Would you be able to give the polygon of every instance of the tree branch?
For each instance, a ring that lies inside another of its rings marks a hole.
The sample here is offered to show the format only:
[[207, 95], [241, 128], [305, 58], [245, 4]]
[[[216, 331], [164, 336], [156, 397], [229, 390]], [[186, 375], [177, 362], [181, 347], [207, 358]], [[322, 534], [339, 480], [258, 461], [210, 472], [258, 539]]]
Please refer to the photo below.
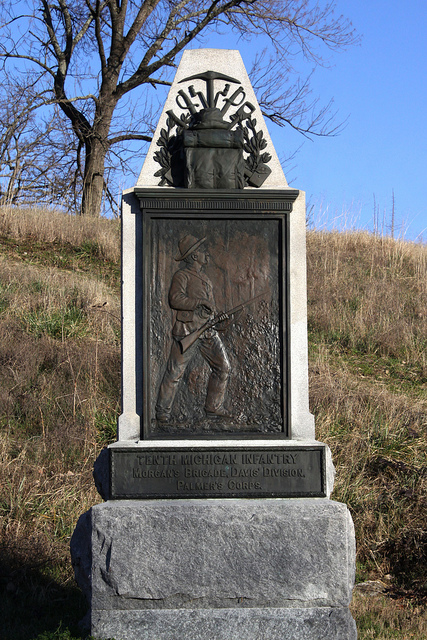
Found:
[[109, 147], [120, 142], [134, 140], [138, 140], [148, 142], [152, 142], [152, 136], [141, 134], [134, 134], [129, 133], [125, 134], [119, 135], [109, 139], [108, 140]]

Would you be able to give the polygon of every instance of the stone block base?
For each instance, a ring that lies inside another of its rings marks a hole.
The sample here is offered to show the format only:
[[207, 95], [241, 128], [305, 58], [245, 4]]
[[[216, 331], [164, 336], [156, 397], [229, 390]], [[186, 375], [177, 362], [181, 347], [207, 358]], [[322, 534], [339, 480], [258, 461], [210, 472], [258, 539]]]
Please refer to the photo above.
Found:
[[352, 640], [357, 637], [355, 623], [348, 608], [299, 608], [277, 609], [215, 609], [205, 610], [195, 609], [152, 611], [95, 611], [92, 616], [92, 633], [98, 638], [110, 638], [114, 633], [115, 640], [174, 640], [180, 638], [187, 640]]
[[325, 499], [205, 499], [195, 500], [111, 501], [94, 507], [80, 518], [71, 542], [72, 555], [77, 581], [86, 594], [91, 605], [91, 634], [97, 638], [114, 638], [118, 640], [241, 640], [356, 640], [356, 628], [348, 609], [354, 580], [354, 532], [350, 515], [345, 505]]

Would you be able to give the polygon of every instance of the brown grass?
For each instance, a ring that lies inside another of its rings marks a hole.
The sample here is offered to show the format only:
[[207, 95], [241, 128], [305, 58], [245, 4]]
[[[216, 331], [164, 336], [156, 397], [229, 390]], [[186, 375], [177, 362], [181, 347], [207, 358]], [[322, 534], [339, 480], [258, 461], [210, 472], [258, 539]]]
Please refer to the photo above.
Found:
[[54, 612], [58, 598], [68, 601], [73, 580], [68, 549], [70, 536], [81, 513], [100, 500], [93, 483], [92, 472], [93, 462], [102, 446], [113, 439], [120, 398], [120, 307], [116, 287], [111, 288], [99, 278], [103, 268], [93, 270], [93, 252], [79, 258], [80, 271], [41, 265], [45, 261], [49, 266], [60, 252], [61, 243], [87, 245], [87, 237], [117, 257], [118, 242], [108, 223], [96, 226], [97, 221], [80, 221], [58, 214], [52, 220], [38, 212], [26, 211], [13, 219], [3, 216], [1, 233], [14, 234], [17, 248], [31, 235], [31, 242], [44, 242], [41, 259], [35, 264], [28, 263], [28, 250], [10, 255], [10, 242], [0, 260], [0, 473], [1, 481], [0, 510], [1, 584], [5, 589], [7, 608], [2, 612], [9, 639], [34, 637], [35, 621], [24, 605], [29, 600], [31, 609], [48, 608]]
[[401, 358], [405, 364], [418, 365], [424, 378], [426, 373], [427, 310], [425, 303], [427, 291], [427, 250], [425, 246], [383, 237], [376, 237], [366, 233], [352, 233], [346, 234], [309, 232], [308, 237], [308, 257], [309, 287], [308, 292], [309, 326], [315, 337], [320, 336], [344, 348], [354, 349], [359, 352]]
[[401, 598], [395, 599], [379, 594], [363, 594], [355, 593], [351, 607], [352, 613], [358, 623], [358, 640], [422, 640], [427, 638], [427, 617], [422, 606], [409, 600]]
[[[69, 609], [72, 578], [67, 544], [78, 516], [99, 499], [92, 481], [92, 464], [102, 446], [114, 439], [120, 392], [119, 305], [115, 262], [107, 265], [105, 260], [118, 260], [119, 247], [117, 222], [80, 219], [49, 212], [0, 210], [0, 243], [5, 248], [0, 260], [0, 543], [3, 552], [2, 583], [6, 590], [7, 639], [28, 640], [36, 636], [35, 618], [28, 618], [33, 607], [55, 609], [59, 597]], [[333, 498], [348, 503], [355, 523], [358, 550], [357, 581], [380, 580], [387, 582], [389, 595], [370, 598], [355, 594], [354, 609], [361, 638], [427, 638], [425, 613], [421, 606], [426, 593], [427, 534], [426, 530], [427, 320], [425, 303], [427, 284], [427, 247], [361, 233], [308, 233], [308, 299], [311, 405], [316, 416], [317, 438], [330, 444], [337, 473]], [[41, 249], [33, 258], [31, 247], [39, 242]], [[401, 599], [390, 601], [390, 593]]]
[[90, 218], [65, 214], [61, 212], [44, 208], [17, 209], [12, 206], [1, 206], [0, 211], [0, 235], [20, 240], [31, 237], [33, 241], [40, 241], [50, 243], [68, 244], [79, 247], [85, 244], [97, 247], [99, 256], [116, 261], [120, 261], [120, 244], [119, 240], [120, 226], [119, 221], [100, 218]]
[[427, 369], [426, 365], [427, 317], [425, 304], [427, 283], [427, 247], [364, 234], [310, 233], [308, 237], [308, 304], [310, 335], [310, 396], [312, 409], [316, 416], [317, 438], [331, 445], [337, 476], [333, 497], [348, 504], [355, 522], [358, 547], [359, 580], [392, 574], [394, 587], [410, 590], [422, 595], [427, 593], [425, 568], [427, 559], [426, 500], [427, 452]]

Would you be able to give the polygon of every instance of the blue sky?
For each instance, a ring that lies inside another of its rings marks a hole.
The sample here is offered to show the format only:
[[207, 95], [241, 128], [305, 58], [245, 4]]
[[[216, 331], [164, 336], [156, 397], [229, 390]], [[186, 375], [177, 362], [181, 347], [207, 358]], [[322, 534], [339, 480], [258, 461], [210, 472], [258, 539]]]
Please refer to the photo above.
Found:
[[[380, 225], [390, 226], [392, 206], [392, 194], [394, 190], [396, 233], [404, 232], [408, 239], [427, 239], [427, 209], [424, 189], [427, 169], [427, 128], [425, 119], [427, 92], [427, 9], [424, 2], [413, 0], [407, 3], [379, 0], [363, 3], [352, 0], [336, 4], [352, 21], [362, 38], [361, 44], [343, 53], [334, 55], [334, 65], [329, 69], [319, 69], [315, 76], [315, 89], [325, 102], [332, 95], [341, 117], [349, 119], [346, 127], [339, 137], [305, 142], [295, 160], [296, 166], [288, 174], [291, 185], [306, 190], [313, 216], [318, 218], [318, 224], [330, 223], [335, 219], [338, 224], [372, 229], [375, 193]], [[272, 131], [277, 149], [289, 142], [288, 132]]]
[[[351, 20], [361, 38], [361, 43], [344, 52], [331, 54], [329, 68], [317, 68], [312, 83], [313, 91], [325, 105], [332, 97], [340, 120], [348, 119], [345, 129], [337, 138], [318, 138], [308, 141], [289, 129], [281, 129], [273, 125], [267, 125], [280, 158], [289, 156], [302, 144], [301, 148], [290, 165], [284, 167], [290, 186], [306, 191], [311, 220], [318, 226], [373, 229], [374, 196], [380, 230], [388, 231], [391, 223], [392, 195], [394, 190], [395, 212], [395, 233], [411, 240], [427, 240], [427, 210], [424, 190], [427, 170], [427, 128], [426, 123], [427, 77], [427, 5], [421, 0], [411, 0], [406, 3], [395, 0], [371, 0], [365, 3], [358, 0], [338, 0], [336, 10]], [[210, 46], [239, 49], [249, 70], [254, 48], [229, 41], [225, 45], [219, 37]]]
[[[360, 45], [334, 56], [331, 69], [317, 69], [314, 88], [325, 102], [332, 96], [341, 117], [348, 118], [347, 126], [338, 137], [305, 142], [295, 159], [296, 166], [287, 173], [291, 185], [306, 191], [312, 213], [318, 224], [335, 224], [373, 229], [374, 193], [381, 225], [389, 226], [391, 221], [392, 195], [394, 190], [396, 233], [404, 232], [407, 239], [427, 239], [427, 211], [425, 195], [425, 186], [427, 167], [427, 128], [425, 119], [427, 94], [427, 8], [424, 2], [415, 0], [405, 3], [394, 0], [371, 0], [367, 2], [349, 0], [337, 3], [337, 8], [350, 18], [362, 39]], [[277, 149], [297, 137], [276, 129], [272, 131]]]

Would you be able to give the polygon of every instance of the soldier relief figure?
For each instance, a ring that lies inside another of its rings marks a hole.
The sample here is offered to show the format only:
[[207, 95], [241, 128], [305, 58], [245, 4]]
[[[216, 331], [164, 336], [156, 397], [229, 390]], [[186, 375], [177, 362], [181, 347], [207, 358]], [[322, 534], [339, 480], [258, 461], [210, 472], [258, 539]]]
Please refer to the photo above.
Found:
[[230, 418], [224, 408], [224, 401], [231, 368], [224, 346], [217, 329], [225, 329], [240, 309], [216, 315], [216, 309], [212, 282], [204, 272], [210, 258], [205, 242], [207, 237], [197, 238], [192, 235], [185, 235], [178, 243], [179, 250], [174, 259], [178, 262], [184, 261], [185, 266], [174, 273], [169, 292], [169, 305], [175, 312], [175, 320], [172, 330], [172, 343], [166, 369], [159, 390], [156, 406], [156, 418], [158, 423], [167, 425], [172, 419], [172, 411], [174, 399], [180, 382], [197, 349], [208, 364], [211, 370], [206, 392], [205, 409], [206, 416], [213, 419]]
[[150, 429], [153, 434], [178, 434], [184, 432], [200, 435], [219, 432], [278, 433], [283, 429], [281, 346], [279, 335], [279, 308], [276, 292], [278, 279], [277, 258], [271, 248], [277, 233], [276, 221], [262, 223], [261, 231], [258, 221], [220, 219], [211, 221], [208, 236], [201, 222], [170, 227], [170, 221], [161, 219], [154, 229], [155, 249], [152, 274], [153, 292], [151, 299], [151, 349], [152, 359], [150, 405]]

